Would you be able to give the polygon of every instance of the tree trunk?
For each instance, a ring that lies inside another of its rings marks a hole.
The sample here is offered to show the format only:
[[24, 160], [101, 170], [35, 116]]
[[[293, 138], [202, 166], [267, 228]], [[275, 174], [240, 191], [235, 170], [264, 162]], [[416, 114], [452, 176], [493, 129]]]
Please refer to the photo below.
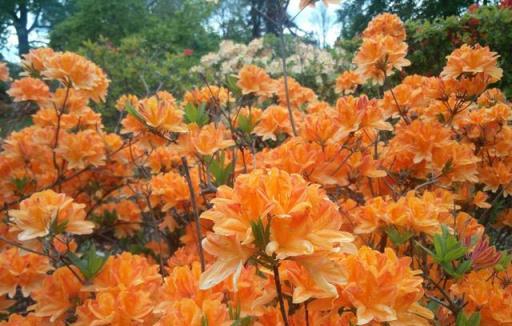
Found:
[[253, 39], [261, 37], [262, 33], [261, 19], [261, 15], [259, 11], [263, 11], [263, 5], [262, 7], [263, 1], [261, 0], [251, 0], [250, 17], [251, 27], [251, 35]]
[[24, 54], [28, 53], [30, 49], [29, 39], [28, 20], [28, 9], [26, 4], [27, 3], [23, 2], [19, 4], [19, 17], [14, 21], [14, 25], [16, 32], [18, 40], [18, 50], [20, 58]]

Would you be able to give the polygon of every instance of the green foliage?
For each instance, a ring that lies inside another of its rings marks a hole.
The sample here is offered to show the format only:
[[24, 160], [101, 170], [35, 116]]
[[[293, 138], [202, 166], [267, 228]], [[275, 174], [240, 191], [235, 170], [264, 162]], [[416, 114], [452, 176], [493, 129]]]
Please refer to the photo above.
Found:
[[51, 31], [50, 36], [51, 41], [50, 46], [59, 49], [76, 50], [86, 41], [97, 41], [102, 37], [107, 39], [115, 44], [119, 44], [120, 40], [125, 37], [138, 32], [154, 23], [150, 18], [144, 0], [112, 0], [108, 1], [98, 0], [72, 0], [68, 7], [71, 14]]
[[208, 114], [205, 109], [205, 104], [202, 104], [198, 106], [189, 103], [185, 106], [184, 111], [184, 121], [187, 123], [194, 123], [201, 127], [207, 124], [208, 124], [209, 120]]
[[434, 247], [433, 251], [422, 246], [422, 247], [429, 255], [433, 257], [434, 261], [442, 266], [444, 271], [449, 275], [455, 278], [460, 278], [471, 269], [471, 261], [464, 258], [465, 254], [467, 253], [468, 249], [461, 244], [455, 235], [451, 234], [447, 227], [443, 225], [442, 228], [442, 233], [434, 235], [433, 243]]
[[106, 254], [96, 250], [96, 246], [92, 243], [82, 256], [78, 256], [72, 252], [68, 252], [67, 256], [72, 263], [77, 267], [78, 267], [83, 276], [88, 280], [90, 280], [96, 276], [101, 270], [108, 258]]
[[371, 19], [375, 16], [381, 13], [386, 12], [397, 14], [403, 21], [407, 21], [411, 19], [433, 19], [441, 17], [446, 17], [459, 14], [475, 2], [474, 0], [453, 0], [449, 1], [441, 0], [429, 0], [425, 1], [403, 0], [399, 1], [387, 0], [379, 0], [375, 1], [365, 0], [351, 0], [349, 1], [344, 1], [341, 8], [338, 12], [339, 20], [342, 24], [342, 35], [347, 38], [351, 38], [363, 31]]
[[267, 226], [265, 227], [261, 218], [257, 218], [259, 219], [251, 222], [251, 227], [253, 235], [255, 240], [254, 241], [256, 245], [256, 247], [262, 251], [264, 251], [266, 247], [270, 240], [270, 223], [267, 223]]
[[399, 245], [403, 244], [409, 240], [414, 234], [413, 232], [405, 230], [401, 231], [396, 228], [392, 226], [390, 226], [385, 229], [386, 234], [395, 245]]
[[493, 86], [503, 89], [508, 96], [512, 95], [512, 52], [509, 47], [512, 42], [512, 9], [502, 9], [496, 6], [485, 6], [472, 13], [466, 13], [459, 17], [453, 16], [432, 21], [420, 20], [408, 21], [406, 25], [408, 38], [409, 50], [408, 57], [413, 64], [406, 70], [410, 74], [414, 73], [428, 75], [436, 75], [440, 73], [447, 60], [440, 60], [465, 43], [472, 44], [479, 44], [483, 46], [489, 46], [491, 50], [500, 54], [499, 63], [504, 72], [503, 80]]
[[222, 185], [227, 184], [234, 171], [234, 167], [233, 162], [226, 164], [225, 159], [225, 155], [223, 151], [222, 153], [218, 154], [216, 158], [212, 158], [208, 163], [208, 171], [214, 178], [213, 182], [216, 187]]
[[463, 311], [460, 311], [458, 315], [457, 316], [456, 322], [456, 326], [479, 326], [481, 317], [479, 312], [478, 311], [473, 313], [468, 317], [465, 315]]

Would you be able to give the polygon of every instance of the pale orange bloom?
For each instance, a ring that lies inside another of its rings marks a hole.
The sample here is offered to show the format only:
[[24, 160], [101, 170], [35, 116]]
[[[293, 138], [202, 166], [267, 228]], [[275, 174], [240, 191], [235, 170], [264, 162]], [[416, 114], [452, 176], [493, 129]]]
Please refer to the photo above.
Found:
[[76, 313], [79, 319], [73, 324], [78, 326], [99, 325], [113, 325], [117, 326], [132, 325], [142, 325], [152, 320], [151, 315], [154, 304], [149, 291], [139, 290], [140, 291], [128, 290], [123, 290], [115, 295], [108, 292], [104, 292], [96, 294], [96, 298], [87, 300], [84, 304], [78, 307]]
[[160, 326], [193, 326], [212, 325], [227, 326], [233, 323], [229, 320], [227, 307], [219, 300], [206, 300], [200, 305], [190, 299], [185, 298], [174, 302], [168, 307], [164, 314], [155, 325]]
[[125, 106], [130, 105], [134, 108], [136, 108], [139, 102], [139, 100], [136, 95], [129, 94], [125, 94], [120, 97], [116, 102], [115, 106], [118, 111], [125, 111]]
[[336, 82], [336, 88], [335, 88], [338, 93], [349, 94], [353, 93], [357, 87], [359, 85], [363, 82], [362, 81], [360, 77], [356, 72], [352, 71], [345, 71], [337, 77]]
[[103, 205], [98, 212], [99, 215], [103, 214], [107, 212], [111, 213], [115, 213], [117, 218], [114, 224], [114, 235], [118, 238], [123, 238], [133, 236], [141, 227], [141, 223], [142, 219], [141, 212], [137, 204], [130, 200], [122, 200], [118, 202], [113, 202]]
[[261, 68], [254, 65], [245, 65], [239, 72], [237, 86], [241, 88], [243, 94], [248, 94], [253, 93], [258, 96], [267, 97], [271, 97], [276, 89], [275, 81]]
[[231, 139], [227, 139], [230, 135], [229, 131], [221, 124], [211, 123], [200, 128], [200, 127], [195, 124], [188, 125], [189, 132], [185, 137], [192, 151], [201, 155], [211, 156], [217, 152], [217, 151], [225, 149], [235, 145], [235, 142]]
[[453, 51], [447, 58], [447, 63], [441, 74], [441, 77], [447, 79], [455, 79], [461, 77], [461, 75], [468, 75], [470, 76], [481, 75], [490, 83], [500, 80], [503, 74], [503, 70], [497, 66], [497, 60], [499, 56], [494, 52], [490, 51], [489, 47], [481, 47], [480, 45], [470, 46], [465, 44]]
[[316, 299], [331, 298], [338, 298], [337, 285], [345, 285], [347, 280], [342, 270], [342, 266], [332, 259], [325, 255], [316, 255], [295, 257], [292, 261], [285, 261], [283, 267], [286, 274], [293, 286], [293, 303], [302, 303], [312, 298]]
[[229, 102], [234, 100], [233, 95], [229, 91], [229, 90], [223, 87], [219, 87], [214, 85], [210, 85], [202, 88], [190, 90], [185, 93], [183, 98], [184, 100], [184, 104], [192, 104], [198, 106], [204, 104], [218, 109], [218, 106], [222, 106]]
[[94, 226], [92, 222], [84, 220], [86, 219], [85, 205], [76, 203], [69, 197], [64, 194], [58, 194], [51, 190], [46, 190], [34, 194], [20, 203], [19, 209], [10, 210], [9, 213], [16, 227], [22, 231], [18, 235], [18, 239], [22, 241], [30, 240], [48, 235], [54, 225], [58, 228], [62, 228], [61, 233], [63, 231], [74, 234], [87, 234], [92, 233]]
[[363, 79], [376, 81], [379, 84], [383, 84], [385, 77], [392, 75], [396, 70], [401, 71], [403, 67], [409, 66], [411, 64], [409, 60], [405, 59], [407, 53], [408, 47], [405, 42], [400, 42], [391, 36], [386, 36], [378, 35], [371, 38], [364, 38], [362, 44], [354, 58], [353, 63], [357, 65], [357, 72]]
[[39, 79], [28, 77], [26, 77], [15, 81], [12, 83], [11, 87], [7, 92], [16, 102], [25, 101], [32, 101], [40, 103], [44, 103], [48, 101], [50, 97], [50, 92], [48, 86], [44, 82]]
[[[496, 278], [492, 277], [493, 269], [484, 269], [466, 274], [464, 278], [456, 284], [451, 286], [450, 291], [457, 296], [462, 297], [463, 295], [467, 304], [463, 310], [470, 312], [480, 311], [482, 325], [504, 325], [512, 323], [512, 285], [500, 281], [501, 277]], [[503, 273], [502, 277], [509, 278], [511, 269], [509, 266], [508, 271]]]
[[63, 134], [61, 139], [55, 152], [67, 162], [67, 169], [83, 169], [90, 165], [98, 167], [104, 165], [106, 160], [104, 143], [100, 135], [95, 130], [86, 130], [73, 134], [69, 133]]
[[[293, 78], [289, 77], [287, 79], [288, 91], [288, 95], [290, 102], [290, 106], [294, 108], [302, 108], [303, 106], [316, 100], [316, 95], [312, 89], [303, 86]], [[287, 107], [287, 102], [286, 89], [285, 84], [284, 77], [277, 80], [277, 91], [278, 101], [280, 105]]]
[[45, 278], [46, 274], [51, 268], [48, 258], [34, 253], [23, 252], [17, 248], [4, 249], [0, 253], [0, 295], [8, 294], [12, 298], [15, 296], [17, 287], [19, 286], [24, 297], [28, 297], [33, 292], [42, 286], [42, 280]]
[[[30, 307], [30, 310], [34, 311], [34, 315], [38, 317], [49, 317], [50, 322], [55, 322], [58, 320], [65, 320], [67, 311], [75, 306], [76, 302], [83, 300], [87, 297], [87, 293], [82, 291], [82, 284], [70, 270], [66, 267], [60, 267], [42, 281], [42, 287], [34, 292], [31, 297], [37, 302]], [[72, 266], [77, 274], [79, 271]]]
[[[238, 281], [236, 289], [232, 287], [232, 281], [229, 277], [222, 285], [222, 288], [228, 291], [230, 300], [235, 306], [239, 306], [240, 308], [241, 315], [259, 316], [263, 314], [267, 305], [275, 299], [276, 293], [273, 282], [270, 278], [255, 277], [257, 270], [255, 266], [248, 265], [242, 268], [242, 271]], [[282, 273], [283, 281], [285, 278]]]
[[[151, 190], [151, 195], [150, 199], [153, 206], [162, 205], [162, 211], [166, 212], [172, 208], [175, 208], [181, 211], [190, 206], [190, 193], [187, 181], [184, 177], [173, 171], [170, 172], [156, 175], [150, 181]], [[199, 185], [199, 179], [197, 173], [193, 172], [191, 176], [194, 187], [195, 193], [198, 196], [200, 192]]]
[[23, 58], [21, 62], [21, 65], [27, 73], [37, 72], [38, 73], [45, 69], [48, 60], [56, 54], [51, 48], [36, 48], [38, 49], [33, 49], [29, 51], [29, 53], [23, 55]]
[[79, 55], [71, 52], [65, 52], [63, 53], [57, 52], [45, 62], [45, 68], [42, 72], [42, 75], [49, 79], [59, 80], [61, 82], [65, 85], [71, 86], [76, 89], [91, 90], [94, 88], [99, 81], [100, 76], [97, 75], [96, 65]]
[[239, 240], [234, 236], [226, 236], [210, 233], [202, 240], [202, 245], [205, 251], [211, 255], [215, 256], [217, 260], [207, 268], [200, 278], [199, 287], [202, 290], [206, 290], [218, 284], [233, 274], [232, 281], [233, 288], [237, 289], [238, 279], [241, 273], [243, 266], [248, 258], [252, 255], [253, 249], [247, 247], [240, 244]]
[[150, 293], [156, 289], [160, 283], [161, 277], [158, 271], [158, 266], [149, 262], [147, 258], [129, 253], [124, 251], [122, 254], [115, 256], [110, 256], [99, 274], [95, 278], [91, 290], [98, 292], [109, 292], [116, 294], [126, 289], [131, 289], [134, 291], [140, 290], [144, 292]]
[[0, 82], [4, 82], [9, 80], [9, 71], [8, 67], [6, 63], [0, 62]]
[[306, 115], [304, 120], [304, 124], [302, 128], [300, 133], [303, 138], [308, 141], [316, 142], [321, 145], [326, 144], [337, 132], [339, 127], [332, 120], [334, 113], [331, 109], [330, 111], [322, 111]]
[[281, 133], [290, 134], [292, 133], [291, 123], [290, 123], [288, 111], [286, 107], [278, 105], [271, 105], [264, 110], [258, 123], [254, 129], [253, 132], [255, 135], [260, 136], [265, 140], [269, 139], [276, 140], [276, 136]]
[[155, 96], [141, 100], [139, 104], [135, 109], [145, 123], [150, 127], [162, 132], [187, 132], [187, 128], [182, 119], [184, 113], [173, 104], [169, 103], [169, 101], [161, 100]]
[[361, 325], [372, 322], [392, 322], [396, 321], [399, 326], [400, 315], [407, 312], [418, 314], [424, 318], [423, 324], [428, 325], [427, 319], [433, 319], [433, 313], [428, 309], [420, 306], [418, 302], [423, 296], [422, 279], [419, 275], [422, 271], [410, 269], [411, 259], [408, 257], [398, 258], [392, 249], [386, 248], [384, 254], [366, 247], [361, 247], [356, 255], [349, 255], [341, 261], [348, 283], [343, 287], [342, 296], [357, 309], [357, 324]]
[[369, 23], [365, 30], [363, 31], [362, 36], [364, 38], [370, 38], [375, 37], [381, 35], [386, 36], [390, 36], [396, 39], [396, 42], [405, 41], [406, 37], [406, 32], [403, 23], [397, 15], [388, 13], [382, 13], [373, 18]]

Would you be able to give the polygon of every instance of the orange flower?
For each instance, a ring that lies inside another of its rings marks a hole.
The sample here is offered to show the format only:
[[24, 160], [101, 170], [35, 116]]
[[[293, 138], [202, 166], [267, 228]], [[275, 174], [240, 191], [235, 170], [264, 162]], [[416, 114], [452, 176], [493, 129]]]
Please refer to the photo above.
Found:
[[[59, 231], [77, 234], [87, 234], [92, 233], [94, 226], [93, 222], [85, 221], [86, 214], [84, 209], [85, 205], [74, 203], [72, 198], [67, 197], [65, 194], [58, 194], [51, 190], [46, 190], [34, 194], [20, 203], [20, 209], [9, 210], [9, 214], [12, 218], [15, 226], [22, 231], [18, 235], [19, 240], [24, 241], [46, 236], [51, 232]], [[57, 230], [51, 230], [56, 227]]]
[[28, 296], [35, 290], [36, 290], [42, 286], [42, 281], [45, 277], [47, 272], [51, 269], [48, 258], [37, 254], [24, 252], [17, 248], [11, 248], [0, 251], [0, 295], [8, 294], [12, 298], [15, 296], [17, 287], [19, 286], [24, 297]]
[[199, 288], [202, 290], [206, 290], [220, 283], [231, 275], [233, 275], [232, 284], [235, 289], [237, 288], [238, 279], [242, 270], [243, 265], [253, 252], [251, 249], [241, 245], [238, 239], [234, 236], [224, 236], [210, 233], [202, 242], [202, 246], [206, 252], [218, 258], [214, 264], [209, 266], [207, 270], [202, 274], [199, 283]]
[[271, 105], [264, 110], [258, 123], [254, 129], [253, 132], [255, 135], [260, 136], [265, 140], [269, 139], [276, 140], [276, 136], [281, 133], [289, 134], [289, 136], [292, 132], [288, 111], [286, 107], [278, 105]]
[[[163, 213], [171, 209], [171, 208], [175, 208], [181, 211], [190, 206], [190, 193], [186, 179], [176, 172], [172, 171], [167, 173], [159, 174], [153, 177], [150, 182], [151, 190], [151, 197], [150, 199], [153, 206], [161, 204]], [[199, 181], [197, 173], [193, 172], [191, 176], [194, 186], [195, 194], [199, 195], [200, 192], [199, 187]]]
[[358, 67], [356, 71], [363, 79], [370, 79], [382, 85], [384, 81], [385, 77], [392, 75], [395, 69], [401, 72], [402, 68], [410, 65], [410, 61], [404, 58], [406, 57], [408, 47], [406, 43], [397, 41], [396, 39], [390, 36], [384, 36], [378, 35], [371, 38], [364, 38], [361, 46], [355, 56], [353, 62]]
[[174, 302], [169, 306], [160, 320], [154, 325], [159, 326], [193, 326], [212, 325], [227, 326], [232, 324], [232, 321], [229, 321], [227, 307], [219, 300], [205, 300], [200, 306], [192, 300], [186, 298]]
[[9, 80], [9, 71], [8, 67], [6, 63], [0, 62], [0, 82], [5, 82]]
[[493, 269], [485, 269], [469, 273], [458, 283], [451, 286], [450, 291], [457, 296], [464, 297], [467, 305], [464, 310], [470, 313], [480, 311], [482, 325], [504, 325], [512, 323], [512, 298], [511, 293], [512, 289], [512, 285], [506, 283], [501, 281], [505, 278], [510, 278], [511, 267], [508, 271], [497, 277], [492, 277]]
[[347, 280], [342, 270], [342, 266], [325, 255], [312, 255], [293, 258], [293, 261], [285, 261], [283, 267], [287, 276], [294, 287], [292, 297], [295, 304], [304, 302], [312, 298], [318, 299], [329, 298], [334, 298], [338, 297], [338, 293], [336, 285], [345, 285]]
[[139, 100], [136, 95], [128, 94], [124, 94], [126, 95], [122, 95], [116, 102], [115, 108], [119, 111], [125, 111], [125, 106], [130, 105], [135, 108], [136, 108], [139, 102]]
[[38, 49], [33, 49], [28, 53], [23, 55], [23, 60], [21, 61], [21, 65], [25, 71], [27, 71], [29, 74], [34, 72], [38, 73], [45, 69], [47, 61], [56, 54], [51, 48], [36, 48]]
[[185, 136], [193, 153], [194, 152], [203, 155], [209, 156], [219, 151], [235, 145], [234, 141], [231, 139], [225, 139], [229, 137], [229, 133], [225, 127], [221, 124], [211, 123], [200, 128], [195, 124], [188, 125], [189, 133]]
[[397, 15], [388, 13], [383, 13], [378, 15], [371, 20], [366, 28], [362, 34], [363, 38], [370, 38], [375, 37], [380, 35], [385, 36], [390, 36], [396, 39], [397, 42], [405, 41], [406, 37], [406, 32], [403, 23]]
[[12, 98], [13, 96], [15, 102], [26, 101], [32, 101], [40, 103], [44, 103], [48, 101], [50, 97], [50, 92], [48, 86], [44, 82], [39, 79], [28, 77], [26, 77], [15, 81], [11, 86], [11, 87], [7, 92]]
[[[49, 317], [51, 323], [60, 320], [65, 320], [66, 314], [68, 310], [74, 307], [76, 303], [81, 301], [88, 297], [86, 293], [81, 291], [82, 287], [81, 283], [69, 269], [65, 267], [60, 267], [42, 281], [42, 287], [33, 293], [32, 298], [37, 302], [28, 308], [34, 312], [34, 316], [41, 317]], [[75, 272], [79, 272], [75, 267]]]
[[109, 203], [102, 206], [100, 212], [115, 212], [117, 218], [114, 224], [114, 235], [118, 238], [124, 238], [132, 236], [141, 228], [141, 222], [142, 216], [139, 208], [135, 202], [128, 200], [122, 200], [115, 203]]
[[[420, 306], [418, 302], [423, 296], [422, 279], [419, 275], [422, 271], [410, 269], [411, 259], [408, 257], [398, 258], [392, 248], [386, 248], [384, 254], [366, 247], [361, 247], [356, 255], [350, 255], [340, 261], [346, 274], [348, 284], [343, 287], [342, 296], [357, 309], [357, 324], [361, 325], [372, 322], [392, 322], [396, 321], [398, 326], [402, 316], [406, 317], [408, 322], [415, 325], [429, 325], [427, 320], [433, 318], [432, 312], [428, 309]], [[413, 323], [408, 319], [417, 314]]]
[[499, 56], [494, 52], [490, 51], [489, 47], [482, 47], [478, 44], [472, 47], [465, 44], [463, 46], [453, 51], [447, 58], [447, 63], [441, 74], [441, 77], [447, 79], [456, 79], [464, 75], [474, 76], [478, 75], [482, 75], [487, 82], [490, 83], [500, 80], [503, 74], [502, 69], [497, 67], [497, 60]]
[[[202, 214], [201, 218], [214, 221], [213, 230], [216, 234], [211, 234], [204, 240], [205, 250], [218, 258], [217, 262], [202, 276], [202, 288], [208, 288], [218, 283], [233, 273], [239, 274], [241, 266], [250, 255], [253, 249], [249, 246], [254, 240], [251, 223], [261, 219], [263, 224], [270, 223], [270, 240], [265, 249], [268, 255], [276, 255], [277, 259], [308, 255], [318, 252], [327, 252], [350, 251], [354, 249], [352, 235], [339, 230], [343, 222], [336, 207], [316, 185], [308, 185], [301, 176], [276, 169], [270, 170], [255, 170], [249, 174], [239, 176], [236, 180], [234, 188], [223, 186], [218, 188], [217, 198], [212, 200], [214, 207]], [[293, 228], [294, 232], [288, 232]], [[233, 283], [236, 284], [236, 276]]]
[[154, 303], [151, 298], [151, 293], [143, 290], [135, 291], [122, 290], [115, 295], [107, 292], [98, 293], [95, 299], [89, 299], [77, 309], [78, 320], [73, 325], [79, 326], [96, 325], [140, 325], [147, 324], [152, 320], [151, 315]]
[[142, 120], [150, 127], [162, 132], [188, 132], [182, 119], [183, 117], [183, 112], [172, 103], [168, 101], [162, 100], [155, 96], [141, 100], [136, 109]]
[[41, 72], [44, 77], [60, 81], [64, 85], [82, 91], [96, 101], [104, 99], [109, 82], [102, 70], [97, 66], [83, 57], [77, 54], [69, 52], [62, 53], [58, 52], [49, 58], [44, 63], [44, 70]]
[[262, 69], [254, 65], [246, 65], [239, 71], [237, 86], [241, 88], [243, 94], [248, 94], [253, 93], [258, 96], [267, 97], [271, 97], [275, 90], [275, 81]]
[[62, 135], [62, 138], [55, 152], [63, 158], [67, 163], [67, 169], [83, 169], [90, 165], [95, 166], [101, 166], [105, 164], [105, 148], [104, 143], [100, 135], [95, 130], [87, 130], [72, 134], [67, 133]]
[[335, 88], [338, 93], [349, 94], [353, 93], [359, 84], [360, 85], [362, 82], [360, 77], [356, 72], [352, 71], [346, 71], [337, 77], [336, 82], [336, 88]]
[[[287, 79], [288, 91], [288, 95], [290, 102], [290, 106], [294, 108], [302, 108], [302, 106], [312, 102], [316, 99], [316, 95], [312, 89], [303, 86], [293, 78], [289, 77]], [[277, 80], [277, 92], [278, 100], [279, 104], [285, 107], [287, 106], [286, 86], [285, 85], [284, 77]]]
[[[157, 288], [160, 283], [161, 276], [158, 272], [158, 266], [149, 262], [145, 257], [134, 255], [128, 252], [124, 252], [116, 256], [110, 256], [99, 274], [95, 278], [91, 290], [100, 293], [108, 292], [113, 294], [114, 296], [121, 292], [129, 290], [135, 292], [140, 291], [143, 293], [151, 294]], [[108, 296], [104, 298], [110, 300]]]

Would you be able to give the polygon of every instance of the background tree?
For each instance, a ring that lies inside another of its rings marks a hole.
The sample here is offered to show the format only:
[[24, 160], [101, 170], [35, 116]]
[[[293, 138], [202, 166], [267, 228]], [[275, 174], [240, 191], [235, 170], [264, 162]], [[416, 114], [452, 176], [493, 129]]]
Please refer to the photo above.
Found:
[[111, 0], [107, 1], [99, 0], [71, 0], [67, 5], [68, 16], [54, 28], [50, 33], [50, 46], [60, 49], [67, 49], [72, 50], [76, 49], [85, 41], [96, 41], [101, 37], [105, 37], [115, 44], [119, 44], [119, 42], [122, 38], [140, 31], [152, 25], [155, 21], [150, 17], [148, 9], [144, 0]]
[[438, 18], [442, 18], [463, 13], [469, 6], [476, 3], [483, 5], [497, 3], [497, 0], [486, 0], [482, 1], [474, 0], [452, 0], [448, 1], [442, 0], [427, 0], [423, 1], [407, 0], [348, 0], [342, 2], [341, 8], [338, 12], [338, 18], [342, 25], [342, 37], [351, 38], [362, 31], [371, 19], [376, 15], [383, 12], [389, 12], [397, 14], [404, 22], [410, 19], [425, 19], [430, 20]]
[[18, 41], [18, 51], [20, 55], [28, 52], [30, 48], [30, 34], [39, 30], [48, 30], [57, 22], [63, 18], [65, 10], [66, 0], [2, 0], [0, 3], [0, 37], [5, 39], [7, 32], [10, 27], [14, 28]]

